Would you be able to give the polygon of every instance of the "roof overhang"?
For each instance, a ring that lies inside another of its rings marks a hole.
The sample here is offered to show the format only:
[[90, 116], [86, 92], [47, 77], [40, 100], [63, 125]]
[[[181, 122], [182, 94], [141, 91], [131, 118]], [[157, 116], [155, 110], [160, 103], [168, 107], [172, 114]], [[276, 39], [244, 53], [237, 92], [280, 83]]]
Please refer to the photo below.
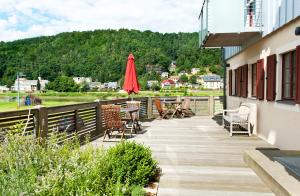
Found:
[[201, 46], [204, 47], [213, 47], [232, 46], [240, 46], [244, 44], [246, 42], [252, 39], [254, 37], [259, 36], [262, 34], [259, 32], [243, 32], [239, 33], [219, 33], [213, 34], [209, 33], [205, 40], [203, 45]]

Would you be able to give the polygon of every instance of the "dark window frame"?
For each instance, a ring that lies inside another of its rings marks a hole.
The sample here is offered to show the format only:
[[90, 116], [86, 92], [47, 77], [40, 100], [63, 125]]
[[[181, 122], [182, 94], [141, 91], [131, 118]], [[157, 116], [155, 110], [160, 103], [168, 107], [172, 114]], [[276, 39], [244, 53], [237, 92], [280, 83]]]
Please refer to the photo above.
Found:
[[[293, 91], [295, 90], [294, 88], [296, 84], [295, 81], [294, 75], [296, 71], [296, 62], [294, 62], [296, 53], [296, 50], [292, 50], [292, 51], [287, 52], [283, 54], [282, 55], [282, 90], [281, 97], [282, 95], [282, 100], [295, 100], [296, 98], [295, 94], [297, 93]], [[286, 58], [290, 58], [290, 63], [289, 67], [290, 71], [290, 78], [289, 82], [285, 82], [285, 73], [286, 69], [285, 60]], [[285, 96], [285, 86], [286, 84], [290, 84], [290, 96]]]

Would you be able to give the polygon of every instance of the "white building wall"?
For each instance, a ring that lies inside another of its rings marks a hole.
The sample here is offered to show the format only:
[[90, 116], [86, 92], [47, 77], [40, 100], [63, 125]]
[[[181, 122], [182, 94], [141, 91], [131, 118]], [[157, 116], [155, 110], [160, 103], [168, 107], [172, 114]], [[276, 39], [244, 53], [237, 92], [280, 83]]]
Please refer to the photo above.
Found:
[[[300, 45], [300, 37], [294, 35], [295, 28], [300, 25], [300, 17], [298, 19], [278, 30], [268, 37], [266, 37], [237, 55], [227, 61], [230, 65], [230, 69], [235, 69], [240, 66], [245, 64], [249, 64], [248, 91], [248, 98], [244, 98], [232, 96], [227, 96], [227, 103], [229, 109], [237, 108], [241, 102], [255, 103], [257, 106], [257, 132], [258, 136], [273, 144], [281, 149], [290, 150], [300, 150], [300, 144], [299, 140], [300, 136], [300, 105], [298, 104], [292, 105], [276, 101], [269, 102], [266, 99], [261, 101], [251, 97], [251, 70], [250, 64], [254, 63], [259, 59], [264, 59], [264, 62], [267, 62], [267, 56], [273, 54], [277, 54], [277, 75], [276, 82], [277, 80], [276, 89], [276, 100], [281, 100], [281, 78], [282, 54], [288, 51], [295, 50], [296, 46]], [[266, 80], [265, 82], [265, 98], [266, 96]], [[227, 88], [228, 84], [228, 70], [227, 72]], [[233, 87], [234, 85], [234, 71], [233, 73]], [[229, 94], [228, 87], [227, 89], [227, 95]]]

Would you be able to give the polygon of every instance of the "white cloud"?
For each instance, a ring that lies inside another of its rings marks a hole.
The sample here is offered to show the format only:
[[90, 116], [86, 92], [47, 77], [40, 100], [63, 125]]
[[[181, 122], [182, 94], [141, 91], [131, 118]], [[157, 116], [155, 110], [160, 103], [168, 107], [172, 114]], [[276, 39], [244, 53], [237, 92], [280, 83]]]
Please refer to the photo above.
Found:
[[66, 31], [79, 31], [99, 29], [113, 29], [126, 28], [144, 30], [149, 30], [163, 32], [193, 32], [198, 30], [198, 23], [197, 19], [201, 6], [202, 0], [128, 0], [48, 0], [0, 0], [0, 41], [6, 41], [42, 35], [51, 35]]

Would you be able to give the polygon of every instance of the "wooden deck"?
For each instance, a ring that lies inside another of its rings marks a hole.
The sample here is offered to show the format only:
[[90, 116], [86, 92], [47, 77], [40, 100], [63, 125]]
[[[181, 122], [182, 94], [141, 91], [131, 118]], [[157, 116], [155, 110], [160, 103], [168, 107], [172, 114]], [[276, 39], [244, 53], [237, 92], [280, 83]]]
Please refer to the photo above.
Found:
[[[243, 160], [243, 154], [246, 149], [254, 149], [257, 147], [272, 147], [264, 141], [254, 136], [250, 137], [246, 136], [236, 136], [230, 137], [228, 132], [219, 125], [212, 119], [208, 117], [194, 117], [185, 119], [159, 120], [143, 123], [144, 133], [138, 135], [132, 139], [150, 146], [156, 159], [157, 159], [162, 170], [162, 174], [159, 184], [158, 195], [186, 195], [190, 196], [197, 195], [262, 195], [273, 195], [269, 188], [263, 183], [251, 169], [246, 166]], [[108, 146], [114, 144], [114, 142], [106, 142], [102, 143], [99, 139], [92, 143], [97, 146], [100, 145]]]

